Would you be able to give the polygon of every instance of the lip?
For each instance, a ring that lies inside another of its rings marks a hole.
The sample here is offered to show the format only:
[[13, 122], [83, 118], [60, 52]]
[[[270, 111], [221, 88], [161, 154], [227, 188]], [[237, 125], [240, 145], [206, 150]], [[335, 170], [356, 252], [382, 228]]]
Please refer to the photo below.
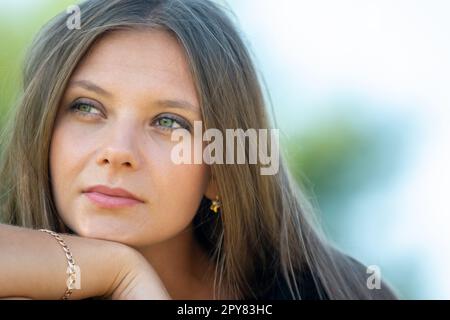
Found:
[[83, 194], [91, 200], [95, 204], [100, 207], [105, 208], [115, 208], [128, 207], [136, 205], [144, 202], [136, 196], [124, 189], [120, 188], [110, 188], [106, 186], [102, 185], [96, 185], [89, 188], [83, 191]]

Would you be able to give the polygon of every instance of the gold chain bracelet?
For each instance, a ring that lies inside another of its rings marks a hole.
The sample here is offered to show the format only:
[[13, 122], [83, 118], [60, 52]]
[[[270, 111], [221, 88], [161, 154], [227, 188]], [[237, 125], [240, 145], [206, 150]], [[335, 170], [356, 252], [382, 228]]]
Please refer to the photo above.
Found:
[[56, 239], [63, 249], [67, 259], [68, 264], [67, 273], [69, 274], [68, 278], [66, 282], [67, 287], [65, 292], [61, 299], [64, 300], [68, 300], [74, 289], [80, 289], [76, 285], [77, 275], [77, 271], [79, 274], [79, 268], [76, 264], [69, 248], [61, 236], [57, 233], [47, 229], [39, 229], [39, 231], [45, 232], [51, 235]]

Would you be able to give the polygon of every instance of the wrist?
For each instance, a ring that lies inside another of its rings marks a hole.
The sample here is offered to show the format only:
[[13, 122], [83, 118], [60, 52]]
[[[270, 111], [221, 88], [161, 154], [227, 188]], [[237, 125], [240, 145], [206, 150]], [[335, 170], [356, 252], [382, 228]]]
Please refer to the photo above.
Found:
[[114, 282], [112, 293], [109, 297], [114, 300], [162, 300], [171, 299], [171, 298], [159, 276], [147, 260], [136, 250], [130, 247], [126, 247], [123, 251], [122, 262], [118, 275]]
[[80, 290], [75, 290], [70, 298], [75, 299], [82, 299], [94, 297], [106, 297], [110, 295], [119, 284], [127, 267], [128, 261], [133, 259], [138, 253], [133, 249], [125, 245], [115, 242], [105, 240], [75, 236], [64, 234], [62, 237], [71, 249], [74, 257], [80, 267], [81, 276]]

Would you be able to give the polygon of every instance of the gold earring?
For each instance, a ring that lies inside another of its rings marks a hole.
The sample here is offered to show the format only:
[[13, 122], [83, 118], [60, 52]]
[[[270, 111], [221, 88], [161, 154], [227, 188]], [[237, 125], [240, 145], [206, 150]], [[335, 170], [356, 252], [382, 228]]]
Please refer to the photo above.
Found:
[[215, 213], [217, 213], [220, 207], [221, 207], [221, 203], [219, 199], [218, 195], [216, 195], [216, 199], [214, 200], [212, 200], [212, 205], [211, 203], [210, 209]]

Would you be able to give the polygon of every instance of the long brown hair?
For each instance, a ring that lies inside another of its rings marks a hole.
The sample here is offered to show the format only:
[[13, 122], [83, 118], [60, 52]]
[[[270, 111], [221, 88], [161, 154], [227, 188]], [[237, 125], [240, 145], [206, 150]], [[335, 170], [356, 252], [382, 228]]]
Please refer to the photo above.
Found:
[[[66, 25], [67, 15], [64, 11], [52, 19], [39, 33], [30, 47], [23, 72], [23, 89], [13, 117], [3, 132], [0, 174], [0, 213], [2, 222], [32, 228], [48, 228], [62, 232], [51, 191], [49, 168], [49, 148], [57, 109], [69, 78], [79, 62], [96, 40], [106, 33], [121, 29], [154, 28], [167, 31], [174, 35], [184, 49], [191, 69], [200, 103], [205, 128], [216, 128], [223, 131], [228, 128], [272, 128], [259, 78], [249, 52], [225, 7], [208, 0], [89, 0], [80, 4], [81, 29], [70, 30]], [[275, 275], [279, 275], [288, 285], [292, 298], [301, 300], [298, 275], [305, 270], [311, 270], [316, 286], [324, 289], [318, 292], [331, 299], [373, 298], [372, 292], [367, 289], [365, 279], [360, 278], [349, 259], [326, 241], [313, 221], [314, 207], [306, 193], [294, 182], [281, 156], [278, 174], [261, 176], [259, 164], [212, 164], [211, 168], [222, 202], [221, 215], [211, 216], [206, 197], [202, 201], [193, 222], [198, 238], [216, 264], [216, 283], [227, 296], [238, 298], [259, 298], [274, 284]]]

